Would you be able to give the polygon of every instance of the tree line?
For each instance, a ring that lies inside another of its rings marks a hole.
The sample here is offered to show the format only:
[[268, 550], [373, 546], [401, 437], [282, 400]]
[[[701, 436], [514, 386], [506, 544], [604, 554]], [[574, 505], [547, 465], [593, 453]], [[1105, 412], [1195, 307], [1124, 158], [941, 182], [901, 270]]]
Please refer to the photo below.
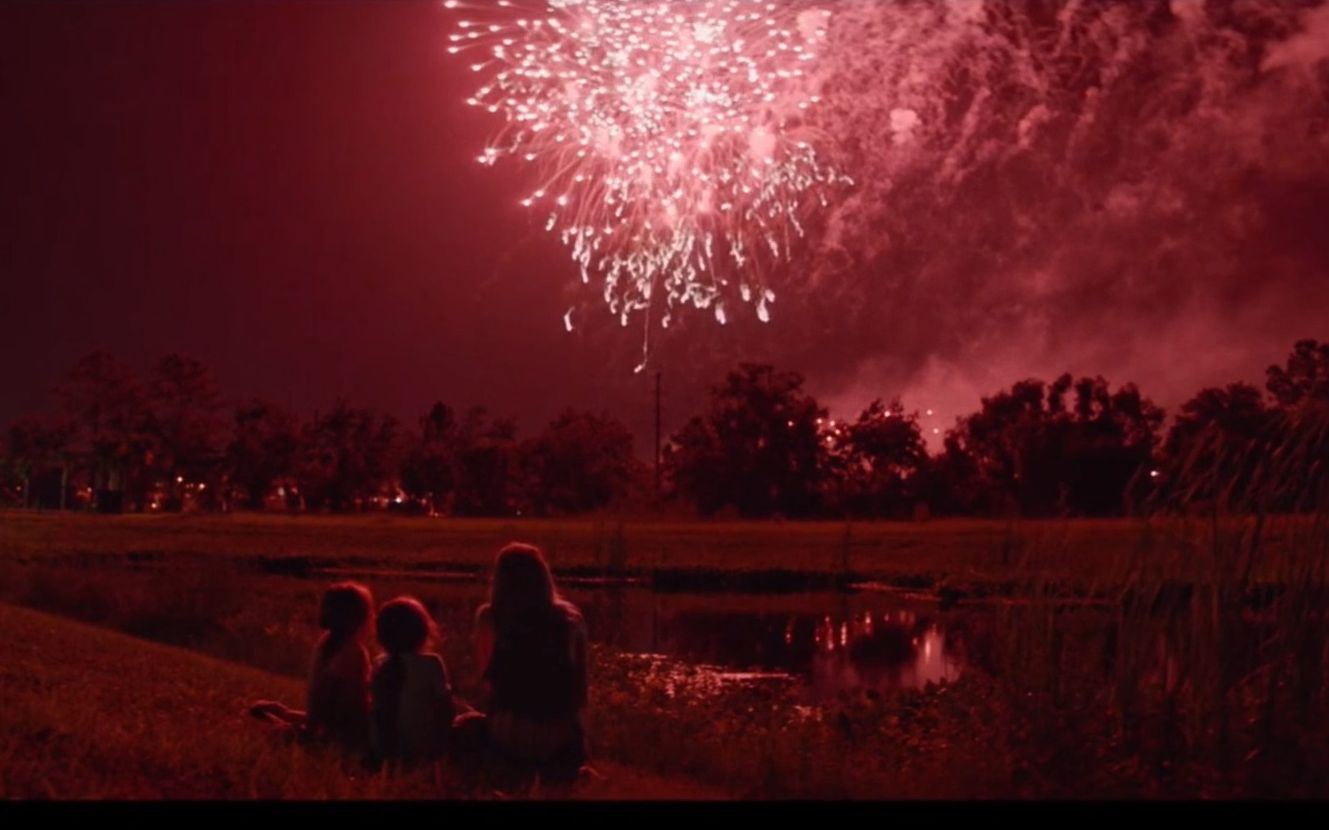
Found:
[[351, 512], [376, 508], [473, 516], [583, 513], [632, 497], [645, 467], [634, 455], [630, 431], [607, 414], [567, 411], [536, 435], [519, 441], [515, 422], [477, 407], [459, 415], [444, 403], [435, 403], [411, 430], [390, 415], [340, 402], [304, 421], [274, 402], [255, 399], [228, 408], [211, 372], [197, 360], [172, 353], [157, 362], [144, 379], [111, 354], [100, 350], [79, 360], [56, 388], [54, 411], [22, 417], [8, 427], [0, 447], [0, 493], [12, 503], [31, 507], [96, 509], [104, 512], [254, 509]]
[[1302, 509], [1321, 492], [1329, 455], [1329, 345], [1303, 339], [1282, 364], [1269, 367], [1264, 390], [1246, 383], [1203, 389], [1183, 405], [1165, 432], [1165, 413], [1130, 383], [1114, 388], [1102, 377], [1027, 379], [982, 400], [978, 411], [958, 419], [937, 452], [928, 452], [917, 413], [896, 400], [876, 399], [852, 420], [836, 420], [805, 388], [801, 374], [745, 363], [712, 388], [707, 407], [671, 436], [662, 454], [663, 492], [655, 493], [650, 467], [636, 456], [630, 430], [607, 413], [567, 410], [534, 435], [520, 440], [515, 421], [478, 407], [459, 413], [440, 401], [409, 426], [388, 415], [342, 402], [303, 421], [271, 401], [253, 400], [228, 408], [209, 370], [193, 358], [168, 354], [141, 379], [111, 354], [96, 351], [77, 362], [56, 389], [54, 411], [22, 417], [7, 428], [0, 451], [0, 498], [21, 506], [108, 511], [270, 509], [341, 512], [382, 509], [464, 516], [571, 515], [611, 508], [682, 504], [706, 516], [908, 518], [937, 515], [1114, 516], [1149, 505], [1182, 508], [1218, 504], [1264, 509]]

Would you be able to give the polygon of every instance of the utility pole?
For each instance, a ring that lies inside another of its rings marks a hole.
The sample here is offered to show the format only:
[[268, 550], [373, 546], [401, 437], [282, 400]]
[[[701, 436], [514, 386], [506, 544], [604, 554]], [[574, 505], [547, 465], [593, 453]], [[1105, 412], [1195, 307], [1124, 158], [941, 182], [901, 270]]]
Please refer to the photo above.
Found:
[[657, 369], [655, 381], [655, 448], [654, 463], [655, 493], [657, 504], [661, 496], [661, 462], [662, 458], [661, 439], [661, 371]]

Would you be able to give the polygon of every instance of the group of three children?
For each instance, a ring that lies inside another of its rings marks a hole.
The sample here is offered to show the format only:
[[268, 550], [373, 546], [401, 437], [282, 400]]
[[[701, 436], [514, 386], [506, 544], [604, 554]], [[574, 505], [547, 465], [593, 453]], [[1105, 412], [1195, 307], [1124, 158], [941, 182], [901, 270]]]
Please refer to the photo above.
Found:
[[373, 626], [383, 653], [372, 665], [365, 644], [374, 601], [368, 589], [356, 583], [333, 584], [322, 597], [319, 624], [324, 632], [315, 649], [304, 712], [265, 700], [252, 706], [251, 713], [309, 738], [329, 741], [351, 751], [365, 753], [375, 764], [435, 762], [448, 756], [471, 768], [492, 760], [526, 769], [551, 783], [571, 783], [588, 758], [582, 714], [586, 703], [587, 634], [580, 612], [557, 594], [549, 567], [537, 547], [514, 543], [503, 548], [496, 560], [489, 600], [476, 614], [476, 640], [489, 702], [482, 713], [455, 699], [445, 663], [431, 648], [438, 640], [438, 629], [425, 607], [415, 598], [399, 597], [379, 607]]

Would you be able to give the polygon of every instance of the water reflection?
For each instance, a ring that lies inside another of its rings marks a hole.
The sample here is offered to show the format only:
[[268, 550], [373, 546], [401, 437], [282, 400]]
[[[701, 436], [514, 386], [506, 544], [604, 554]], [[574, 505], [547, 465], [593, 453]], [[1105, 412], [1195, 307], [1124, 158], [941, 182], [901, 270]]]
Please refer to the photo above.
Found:
[[867, 688], [923, 688], [929, 683], [951, 682], [960, 676], [962, 664], [958, 643], [949, 642], [939, 623], [922, 619], [910, 611], [885, 612], [876, 618], [868, 611], [858, 618], [836, 624], [828, 616], [817, 632], [817, 651], [811, 667], [811, 683], [815, 690], [829, 693]]
[[[1022, 631], [1040, 638], [1048, 623], [1049, 606], [1014, 603], [1000, 606], [974, 606], [942, 611], [939, 606], [916, 596], [879, 591], [784, 594], [658, 593], [644, 587], [568, 587], [566, 594], [583, 609], [593, 641], [630, 654], [659, 655], [714, 670], [706, 674], [719, 682], [768, 680], [774, 677], [792, 678], [808, 691], [813, 701], [868, 690], [916, 689], [957, 679], [967, 668], [1001, 671], [993, 662], [993, 638]], [[1241, 666], [1255, 665], [1260, 647], [1273, 634], [1263, 625], [1243, 624], [1219, 640], [1161, 621], [1143, 648], [1118, 646], [1120, 623], [1095, 608], [1071, 604], [1054, 606], [1058, 635], [1065, 635], [1067, 652], [1095, 656], [1106, 679], [1123, 670], [1120, 661], [1131, 660], [1130, 672], [1141, 672], [1147, 682], [1170, 692], [1184, 681], [1180, 655], [1198, 650], [1218, 650]], [[417, 594], [426, 602], [449, 639], [470, 640], [475, 609], [486, 599], [487, 587], [479, 581], [452, 582], [422, 581], [407, 572], [377, 575], [372, 587], [380, 595]]]
[[665, 654], [688, 662], [740, 671], [779, 672], [804, 680], [815, 697], [872, 689], [915, 689], [958, 678], [964, 666], [963, 641], [936, 609], [912, 608], [881, 594], [869, 597], [831, 593], [788, 596], [658, 595], [642, 590], [575, 592], [573, 597], [584, 609], [594, 638], [628, 652]]
[[[775, 672], [803, 683], [813, 698], [822, 699], [843, 692], [920, 688], [959, 677], [968, 659], [969, 618], [959, 611], [941, 612], [936, 605], [893, 594], [823, 592], [781, 595], [656, 593], [644, 587], [573, 587], [565, 592], [583, 611], [593, 640], [627, 653], [661, 655], [697, 665], [713, 667], [728, 677], [769, 677]], [[486, 589], [481, 583], [417, 583], [406, 580], [382, 587], [384, 593], [411, 592], [422, 596], [449, 636], [469, 637], [475, 608], [485, 599]]]

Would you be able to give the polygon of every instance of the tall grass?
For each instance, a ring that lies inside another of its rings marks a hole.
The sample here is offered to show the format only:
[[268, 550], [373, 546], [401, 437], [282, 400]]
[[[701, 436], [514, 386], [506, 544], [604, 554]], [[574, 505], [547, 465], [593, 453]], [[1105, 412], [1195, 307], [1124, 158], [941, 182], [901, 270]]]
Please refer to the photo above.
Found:
[[1069, 609], [1056, 603], [1042, 570], [1027, 556], [1016, 569], [1025, 603], [1000, 607], [996, 615], [990, 660], [996, 684], [1019, 722], [1033, 726], [1027, 742], [1039, 764], [1045, 792], [1112, 792], [1112, 780], [1127, 772], [1145, 794], [1321, 795], [1329, 790], [1329, 630], [1325, 615], [1329, 589], [1329, 513], [1325, 498], [1325, 463], [1329, 456], [1329, 423], [1323, 408], [1287, 415], [1256, 440], [1236, 443], [1212, 432], [1173, 471], [1141, 517], [1136, 547], [1099, 575], [1089, 591], [1110, 609], [1105, 625], [1100, 612]]

